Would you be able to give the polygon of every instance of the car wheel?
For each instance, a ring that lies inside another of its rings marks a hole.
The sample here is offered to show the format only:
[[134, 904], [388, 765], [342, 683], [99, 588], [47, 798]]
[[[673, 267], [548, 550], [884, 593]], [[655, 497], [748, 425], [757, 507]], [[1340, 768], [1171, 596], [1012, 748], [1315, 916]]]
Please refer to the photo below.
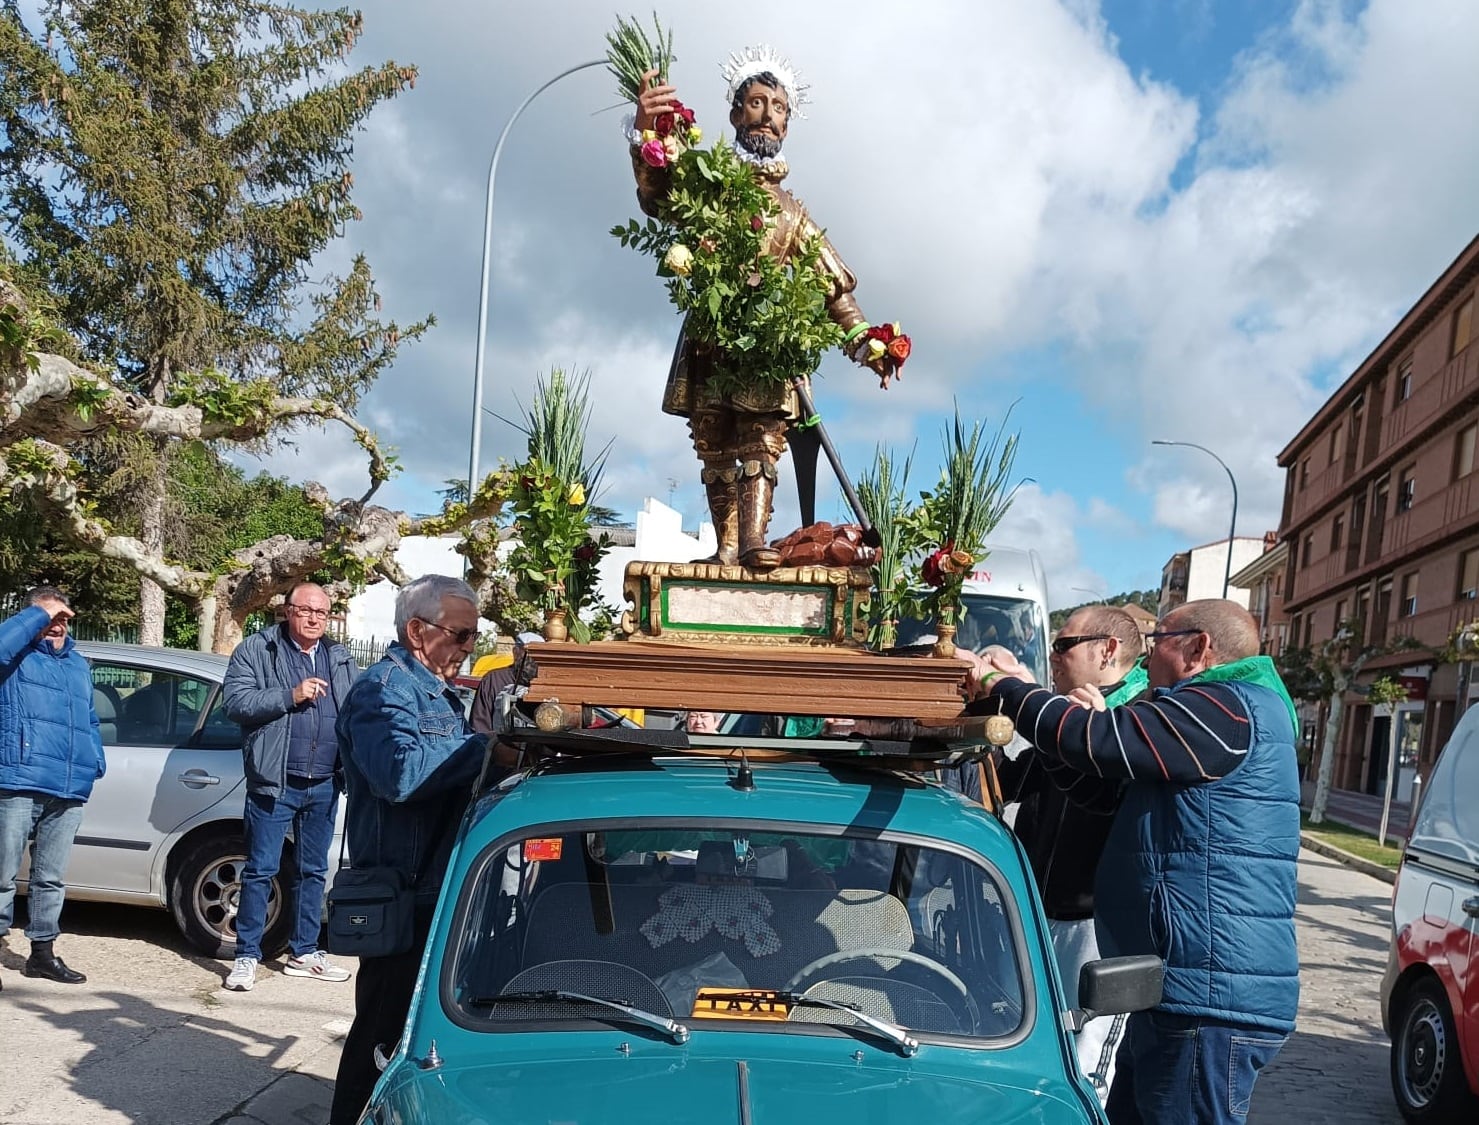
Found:
[[[176, 863], [170, 885], [170, 907], [179, 929], [190, 944], [209, 957], [225, 959], [236, 956], [236, 921], [247, 848], [240, 833], [222, 833], [205, 837], [187, 846]], [[291, 920], [284, 908], [284, 890], [280, 875], [273, 878], [269, 891], [266, 923], [261, 945], [264, 958], [273, 956], [287, 947]], [[284, 850], [284, 865], [290, 857], [290, 851]]]
[[1404, 1118], [1415, 1125], [1430, 1125], [1473, 1118], [1478, 1101], [1467, 1086], [1454, 1022], [1444, 988], [1436, 978], [1426, 978], [1415, 983], [1403, 996], [1393, 1023], [1394, 1031], [1391, 1053], [1391, 1076], [1395, 1100]]

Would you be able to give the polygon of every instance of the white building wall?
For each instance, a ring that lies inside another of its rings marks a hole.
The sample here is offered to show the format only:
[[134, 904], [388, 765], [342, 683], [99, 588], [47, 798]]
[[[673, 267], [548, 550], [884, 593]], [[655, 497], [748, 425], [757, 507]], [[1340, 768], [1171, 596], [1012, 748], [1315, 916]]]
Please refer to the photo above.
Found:
[[[1192, 549], [1188, 571], [1187, 601], [1221, 598], [1228, 559], [1228, 541], [1220, 541]], [[1232, 541], [1232, 573], [1236, 573], [1259, 557], [1264, 550], [1262, 538], [1240, 537]], [[1228, 598], [1247, 609], [1250, 596], [1248, 590], [1233, 586], [1228, 589]]]
[[712, 523], [706, 522], [700, 524], [697, 536], [683, 532], [683, 514], [656, 499], [648, 497], [636, 519], [635, 545], [631, 547], [612, 547], [603, 558], [599, 566], [599, 591], [607, 603], [619, 610], [626, 605], [622, 590], [623, 576], [627, 563], [638, 559], [650, 562], [688, 562], [713, 554], [717, 548], [717, 539]]
[[[346, 615], [346, 635], [356, 640], [387, 643], [395, 639], [394, 606], [400, 588], [387, 581], [383, 580], [370, 586], [349, 600]], [[412, 580], [427, 574], [440, 574], [461, 577], [464, 571], [464, 559], [454, 550], [459, 538], [456, 534], [436, 537], [414, 536], [401, 539], [395, 560]], [[480, 625], [485, 633], [491, 633], [496, 628], [485, 618]]]

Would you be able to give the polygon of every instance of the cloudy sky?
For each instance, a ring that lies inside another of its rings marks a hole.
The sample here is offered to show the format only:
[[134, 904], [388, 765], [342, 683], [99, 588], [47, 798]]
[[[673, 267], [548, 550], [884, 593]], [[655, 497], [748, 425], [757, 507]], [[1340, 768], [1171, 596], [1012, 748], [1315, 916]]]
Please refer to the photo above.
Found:
[[[1283, 485], [1275, 454], [1478, 231], [1479, 131], [1471, 128], [1479, 5], [1469, 0], [1225, 0], [794, 0], [783, 7], [666, 0], [658, 13], [676, 34], [673, 80], [712, 138], [727, 124], [718, 63], [732, 48], [767, 41], [795, 60], [814, 99], [789, 133], [789, 181], [861, 280], [857, 295], [870, 320], [900, 320], [916, 344], [903, 381], [888, 390], [837, 355], [825, 362], [817, 396], [846, 462], [860, 475], [880, 443], [914, 456], [916, 485], [931, 483], [952, 405], [994, 427], [1013, 403], [1025, 486], [997, 538], [1043, 552], [1056, 605], [1154, 584], [1172, 552], [1227, 534], [1231, 489], [1217, 462], [1196, 450], [1152, 448], [1152, 438], [1196, 442], [1217, 451], [1237, 476], [1241, 535], [1276, 528]], [[391, 313], [406, 321], [434, 311], [440, 325], [401, 358], [366, 401], [364, 416], [401, 454], [407, 470], [381, 494], [393, 506], [430, 511], [443, 480], [467, 475], [485, 184], [494, 141], [521, 100], [559, 71], [602, 56], [610, 1], [364, 0], [366, 30], [352, 63], [392, 59], [421, 68], [417, 88], [375, 112], [355, 148], [356, 197], [365, 214], [341, 250], [368, 253]], [[637, 213], [612, 79], [596, 67], [563, 79], [534, 101], [509, 134], [496, 181], [486, 394], [492, 412], [516, 417], [538, 373], [555, 365], [590, 371], [595, 411], [591, 441], [612, 443], [603, 502], [630, 516], [652, 494], [701, 519], [702, 494], [683, 422], [657, 409], [677, 322], [650, 260], [622, 248], [606, 231]], [[363, 490], [362, 461], [341, 438], [310, 435], [269, 467], [349, 493]], [[521, 454], [521, 434], [487, 415], [482, 464]], [[821, 518], [846, 518], [836, 491], [822, 484]], [[797, 522], [789, 481], [774, 526], [779, 533]]]

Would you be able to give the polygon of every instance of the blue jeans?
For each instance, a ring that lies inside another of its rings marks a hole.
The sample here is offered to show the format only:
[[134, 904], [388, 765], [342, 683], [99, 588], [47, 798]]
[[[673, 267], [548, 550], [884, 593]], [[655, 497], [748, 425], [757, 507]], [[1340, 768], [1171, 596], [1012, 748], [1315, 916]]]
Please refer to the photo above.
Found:
[[1272, 1061], [1287, 1040], [1287, 1036], [1261, 1028], [1152, 1010], [1132, 1014], [1116, 1062], [1114, 1082], [1105, 1109], [1111, 1125], [1238, 1125], [1245, 1121], [1257, 1075]]
[[51, 942], [59, 935], [59, 919], [65, 895], [65, 871], [72, 844], [82, 819], [84, 802], [35, 793], [0, 790], [0, 935], [9, 932], [13, 917], [16, 877], [30, 837], [34, 834], [29, 875], [29, 920], [24, 934], [32, 942]]
[[292, 911], [291, 954], [302, 958], [318, 950], [329, 849], [332, 845], [337, 805], [337, 790], [331, 777], [312, 782], [290, 776], [278, 798], [248, 793], [244, 819], [247, 854], [238, 906], [236, 955], [260, 958], [271, 880], [279, 871], [283, 846], [290, 827], [295, 841], [294, 866], [285, 882], [282, 909]]

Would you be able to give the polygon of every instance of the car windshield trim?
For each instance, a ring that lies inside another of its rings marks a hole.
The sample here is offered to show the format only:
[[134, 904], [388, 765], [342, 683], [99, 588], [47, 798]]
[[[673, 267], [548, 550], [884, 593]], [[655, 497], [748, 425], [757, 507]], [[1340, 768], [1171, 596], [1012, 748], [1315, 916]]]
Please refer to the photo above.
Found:
[[488, 997], [474, 997], [465, 1002], [475, 1006], [495, 1006], [501, 1003], [546, 1003], [557, 1000], [573, 1003], [589, 1003], [617, 1012], [629, 1019], [664, 1032], [678, 1045], [686, 1043], [690, 1036], [689, 1027], [674, 1020], [636, 1007], [624, 1001], [599, 997], [566, 989], [545, 989], [516, 991]]

